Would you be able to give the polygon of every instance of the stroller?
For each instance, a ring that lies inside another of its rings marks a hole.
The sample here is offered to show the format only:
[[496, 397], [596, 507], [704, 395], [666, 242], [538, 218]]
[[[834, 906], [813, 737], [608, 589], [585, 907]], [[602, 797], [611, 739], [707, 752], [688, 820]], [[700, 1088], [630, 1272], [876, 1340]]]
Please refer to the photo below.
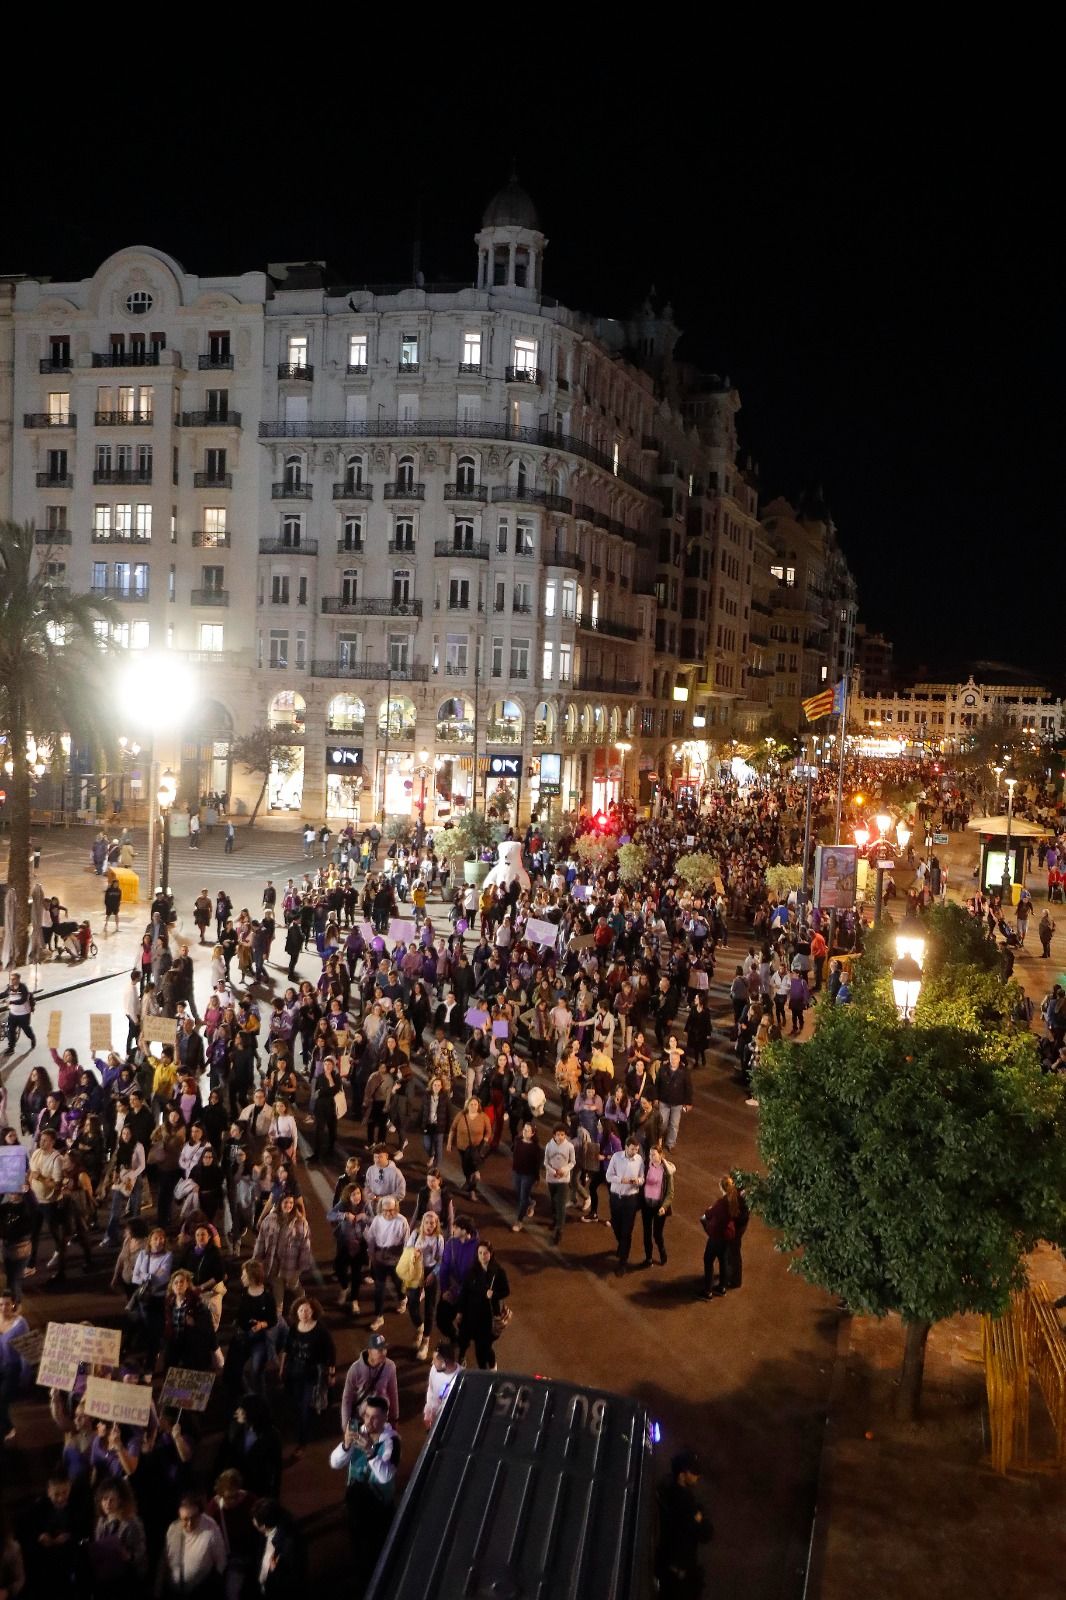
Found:
[[80, 922], [67, 922], [59, 924], [58, 931], [61, 942], [59, 956], [66, 955], [72, 963], [84, 961], [88, 956], [97, 956], [98, 948], [92, 936], [90, 924], [87, 920]]

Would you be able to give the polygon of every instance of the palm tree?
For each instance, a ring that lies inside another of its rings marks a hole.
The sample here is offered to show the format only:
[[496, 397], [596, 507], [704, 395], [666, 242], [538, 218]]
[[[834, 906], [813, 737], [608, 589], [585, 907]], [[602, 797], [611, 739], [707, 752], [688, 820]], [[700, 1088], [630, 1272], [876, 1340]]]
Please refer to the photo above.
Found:
[[112, 606], [89, 595], [74, 595], [50, 582], [32, 523], [0, 522], [0, 733], [12, 770], [7, 783], [9, 796], [6, 813], [10, 823], [9, 886], [14, 892], [16, 917], [14, 947], [16, 961], [25, 959], [29, 919], [31, 782], [26, 740], [32, 736], [40, 748], [56, 749], [62, 733], [97, 729], [99, 721], [96, 709], [107, 701], [100, 691], [101, 642], [96, 624], [112, 624], [117, 614]]

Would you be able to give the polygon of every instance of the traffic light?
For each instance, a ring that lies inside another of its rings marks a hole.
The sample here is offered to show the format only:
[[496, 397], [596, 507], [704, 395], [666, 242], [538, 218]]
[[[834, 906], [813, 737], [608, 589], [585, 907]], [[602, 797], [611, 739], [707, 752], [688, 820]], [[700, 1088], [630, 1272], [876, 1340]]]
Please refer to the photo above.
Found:
[[595, 828], [601, 833], [605, 831], [607, 826], [607, 815], [601, 811], [595, 814], [593, 820]]

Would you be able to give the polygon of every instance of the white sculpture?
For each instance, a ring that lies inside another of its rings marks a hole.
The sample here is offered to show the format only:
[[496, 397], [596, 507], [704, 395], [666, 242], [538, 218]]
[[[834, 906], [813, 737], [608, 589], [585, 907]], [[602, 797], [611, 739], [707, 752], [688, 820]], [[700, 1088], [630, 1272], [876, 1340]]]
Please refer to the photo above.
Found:
[[530, 878], [522, 863], [522, 847], [520, 841], [505, 841], [497, 844], [497, 861], [492, 867], [484, 880], [483, 887], [494, 885], [501, 889], [507, 890], [517, 880], [521, 890], [528, 891], [530, 887]]

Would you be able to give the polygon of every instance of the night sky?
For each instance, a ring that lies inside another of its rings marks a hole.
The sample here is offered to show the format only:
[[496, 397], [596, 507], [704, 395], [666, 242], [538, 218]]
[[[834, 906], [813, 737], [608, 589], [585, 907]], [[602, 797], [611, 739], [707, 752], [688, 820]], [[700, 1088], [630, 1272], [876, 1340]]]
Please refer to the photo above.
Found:
[[403, 72], [353, 97], [311, 88], [281, 116], [282, 64], [272, 90], [256, 82], [254, 100], [189, 117], [168, 134], [164, 95], [148, 117], [152, 139], [120, 139], [105, 179], [94, 141], [70, 141], [68, 124], [34, 121], [34, 136], [9, 150], [7, 229], [0, 269], [80, 277], [123, 244], [152, 243], [204, 275], [265, 267], [268, 260], [326, 259], [337, 282], [409, 280], [416, 232], [426, 281], [471, 279], [480, 212], [515, 160], [549, 237], [544, 289], [567, 304], [610, 315], [626, 314], [654, 284], [686, 332], [679, 354], [739, 386], [743, 448], [758, 461], [762, 499], [823, 488], [860, 586], [860, 616], [893, 637], [902, 663], [951, 672], [977, 659], [1011, 662], [1059, 680], [1061, 653], [1046, 590], [1059, 549], [1063, 347], [1060, 283], [1053, 281], [1053, 238], [1062, 231], [1050, 133], [1020, 95], [963, 98], [948, 76], [899, 80], [891, 93], [805, 82], [718, 87], [724, 70], [696, 83], [651, 58], [640, 77], [585, 65], [576, 78], [538, 48], [538, 71], [525, 87], [497, 64], [474, 63], [467, 94], [457, 58], [443, 60], [444, 87], [398, 92]]

